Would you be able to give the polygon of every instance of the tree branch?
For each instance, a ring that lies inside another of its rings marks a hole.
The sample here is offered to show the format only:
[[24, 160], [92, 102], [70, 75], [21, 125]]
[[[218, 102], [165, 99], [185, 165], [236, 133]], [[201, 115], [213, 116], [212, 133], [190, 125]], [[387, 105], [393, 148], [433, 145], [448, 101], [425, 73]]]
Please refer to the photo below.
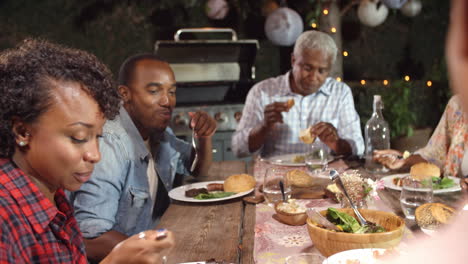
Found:
[[340, 16], [344, 16], [354, 5], [358, 5], [360, 1], [361, 0], [353, 0], [349, 3], [341, 10], [340, 15]]

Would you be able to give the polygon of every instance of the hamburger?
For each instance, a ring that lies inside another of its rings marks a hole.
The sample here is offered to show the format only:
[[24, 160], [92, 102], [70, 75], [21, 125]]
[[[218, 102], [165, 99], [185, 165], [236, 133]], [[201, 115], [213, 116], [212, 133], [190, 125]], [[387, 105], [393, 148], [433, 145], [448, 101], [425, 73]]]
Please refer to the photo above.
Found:
[[423, 162], [425, 163], [418, 163], [412, 166], [411, 165], [410, 174], [413, 178], [418, 180], [431, 179], [431, 177], [439, 177], [441, 176], [441, 172], [439, 167], [431, 163]]
[[227, 192], [233, 192], [237, 193], [246, 191], [250, 190], [255, 187], [256, 182], [254, 178], [254, 177], [251, 176], [247, 174], [236, 174], [228, 177], [224, 182], [224, 191]]

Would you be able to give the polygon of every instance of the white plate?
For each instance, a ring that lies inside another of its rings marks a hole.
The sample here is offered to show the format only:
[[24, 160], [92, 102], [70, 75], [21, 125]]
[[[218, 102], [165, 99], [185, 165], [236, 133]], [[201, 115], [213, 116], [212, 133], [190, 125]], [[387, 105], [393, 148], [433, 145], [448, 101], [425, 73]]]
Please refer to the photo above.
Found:
[[[265, 159], [272, 164], [286, 166], [306, 166], [305, 162], [293, 162], [294, 158], [297, 156], [304, 156], [307, 154], [305, 153], [297, 153], [293, 154], [288, 154], [275, 156], [268, 158]], [[329, 155], [328, 158], [328, 162], [331, 162], [334, 158], [333, 156]]]
[[[406, 173], [407, 174], [397, 174], [384, 177], [382, 179], [385, 187], [390, 189], [397, 190], [401, 191], [401, 186], [398, 186], [393, 183], [393, 179], [397, 177], [402, 177], [410, 175]], [[451, 188], [433, 190], [433, 194], [444, 193], [460, 191], [461, 190], [460, 183], [460, 179], [456, 177], [449, 176], [449, 180], [450, 179], [454, 180], [454, 186], [450, 187]]]
[[225, 182], [223, 181], [209, 181], [205, 182], [201, 182], [189, 184], [172, 189], [169, 193], [169, 197], [172, 199], [180, 201], [188, 202], [203, 203], [220, 201], [232, 199], [236, 198], [241, 197], [253, 191], [254, 189], [255, 188], [250, 189], [250, 190], [232, 195], [227, 197], [211, 199], [200, 200], [185, 196], [185, 191], [189, 189], [196, 188], [206, 188], [208, 184], [215, 183], [219, 184], [223, 184]]
[[348, 260], [358, 260], [363, 264], [373, 264], [377, 263], [377, 261], [373, 256], [373, 252], [377, 250], [380, 254], [381, 253], [385, 252], [385, 249], [379, 249], [366, 248], [362, 249], [356, 249], [344, 251], [335, 254], [327, 258], [323, 263], [324, 264], [346, 264]]

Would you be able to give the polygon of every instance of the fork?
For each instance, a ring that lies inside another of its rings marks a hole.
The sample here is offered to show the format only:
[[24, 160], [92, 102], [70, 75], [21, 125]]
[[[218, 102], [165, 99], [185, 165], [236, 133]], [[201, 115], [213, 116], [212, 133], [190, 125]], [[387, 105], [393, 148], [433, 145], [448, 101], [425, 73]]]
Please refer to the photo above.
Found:
[[191, 138], [192, 143], [192, 147], [193, 147], [195, 151], [195, 155], [191, 168], [191, 172], [193, 172], [195, 168], [198, 158], [197, 150], [197, 146], [196, 142], [195, 137], [194, 127], [192, 127], [192, 140]]

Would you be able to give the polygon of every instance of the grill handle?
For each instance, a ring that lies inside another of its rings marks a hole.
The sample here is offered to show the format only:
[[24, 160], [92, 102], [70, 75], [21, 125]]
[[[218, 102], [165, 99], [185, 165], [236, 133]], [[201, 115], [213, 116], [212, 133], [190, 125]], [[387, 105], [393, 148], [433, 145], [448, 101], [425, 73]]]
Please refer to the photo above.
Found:
[[231, 33], [232, 37], [230, 38], [234, 41], [238, 41], [237, 34], [233, 29], [229, 28], [213, 28], [207, 27], [205, 28], [186, 28], [180, 29], [174, 34], [174, 38], [175, 42], [180, 40], [180, 35], [183, 33], [211, 33], [215, 32]]

